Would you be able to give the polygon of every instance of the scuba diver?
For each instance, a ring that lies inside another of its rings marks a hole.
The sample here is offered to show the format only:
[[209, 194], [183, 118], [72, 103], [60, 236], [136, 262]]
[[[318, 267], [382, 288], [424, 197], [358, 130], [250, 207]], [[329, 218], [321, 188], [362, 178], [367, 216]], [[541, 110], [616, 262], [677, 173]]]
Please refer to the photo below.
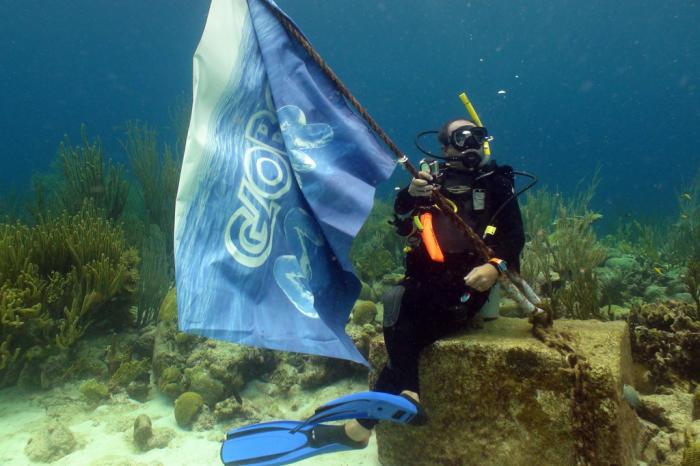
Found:
[[[436, 133], [444, 155], [437, 156], [423, 149], [418, 142], [420, 138], [435, 131], [421, 132], [417, 139], [418, 149], [438, 160], [421, 162], [421, 170], [408, 186], [398, 192], [395, 202], [395, 226], [399, 234], [407, 237], [406, 274], [402, 282], [384, 296], [384, 335], [389, 361], [382, 370], [372, 390], [403, 396], [415, 404], [418, 415], [412, 422], [425, 422], [425, 416], [420, 406], [418, 363], [421, 350], [441, 338], [469, 324], [478, 312], [486, 320], [497, 315], [499, 289], [496, 285], [499, 276], [507, 267], [519, 271], [519, 257], [525, 242], [523, 225], [514, 184], [514, 173], [511, 167], [497, 165], [485, 151], [484, 144], [489, 140], [487, 130], [469, 120], [461, 118], [449, 121]], [[447, 199], [454, 212], [472, 228], [496, 254], [487, 261], [481, 260], [457, 226], [435, 205], [431, 197], [433, 190], [439, 190]], [[372, 428], [378, 423], [376, 419], [358, 418], [345, 424], [345, 432], [355, 441], [369, 440]]]
[[[517, 197], [537, 181], [516, 193], [514, 185], [514, 174], [532, 176], [497, 164], [490, 156], [488, 133], [473, 110], [468, 108], [474, 121], [462, 118], [447, 121], [439, 131], [426, 131], [418, 133], [416, 146], [433, 160], [422, 160], [419, 174], [397, 194], [393, 224], [398, 234], [407, 238], [406, 273], [400, 284], [385, 293], [383, 330], [388, 359], [371, 391], [345, 396], [318, 408], [313, 416], [304, 421], [277, 421], [243, 427], [229, 431], [222, 446], [221, 457], [225, 465], [270, 465], [287, 464], [320, 454], [366, 447], [374, 426], [381, 420], [414, 425], [424, 424], [428, 419], [420, 403], [418, 364], [421, 350], [437, 340], [468, 325], [478, 313], [485, 319], [497, 317], [499, 295], [498, 278], [507, 268], [519, 271], [519, 257], [525, 242], [524, 230]], [[474, 250], [465, 235], [435, 203], [431, 196], [436, 189], [444, 196], [453, 210], [494, 252], [495, 256], [484, 262]], [[435, 133], [442, 150], [441, 157], [421, 147], [420, 138]], [[343, 425], [326, 425], [323, 421], [348, 420]]]

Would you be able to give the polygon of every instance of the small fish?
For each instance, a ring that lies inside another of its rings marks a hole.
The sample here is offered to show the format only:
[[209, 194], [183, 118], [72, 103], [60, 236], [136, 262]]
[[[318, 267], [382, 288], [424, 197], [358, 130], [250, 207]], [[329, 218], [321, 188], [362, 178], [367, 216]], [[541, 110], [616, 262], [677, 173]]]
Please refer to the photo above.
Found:
[[691, 195], [688, 193], [683, 193], [680, 197], [683, 199], [690, 200], [692, 199]]
[[685, 220], [686, 219], [688, 219], [688, 215], [686, 214], [681, 214], [680, 217]]
[[507, 92], [508, 91], [502, 89], [498, 91], [497, 94], [501, 95], [505, 95]]
[[654, 267], [653, 270], [659, 275], [663, 275], [663, 272], [661, 268], [659, 267]]

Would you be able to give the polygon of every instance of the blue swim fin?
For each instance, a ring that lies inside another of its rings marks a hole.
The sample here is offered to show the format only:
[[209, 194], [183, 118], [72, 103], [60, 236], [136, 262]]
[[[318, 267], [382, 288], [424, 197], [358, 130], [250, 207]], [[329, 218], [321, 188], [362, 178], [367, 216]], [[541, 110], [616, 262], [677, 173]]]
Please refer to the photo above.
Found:
[[290, 464], [316, 455], [365, 448], [367, 443], [353, 441], [345, 435], [343, 426], [318, 424], [313, 425], [295, 421], [273, 421], [239, 428], [229, 431], [221, 449], [221, 459], [225, 466], [273, 466]]
[[289, 464], [313, 456], [321, 454], [364, 448], [366, 444], [352, 441], [345, 434], [343, 426], [321, 424], [328, 421], [354, 419], [366, 419], [385, 420], [400, 423], [421, 424], [426, 419], [419, 404], [406, 397], [379, 392], [362, 392], [341, 397], [318, 408], [313, 415], [305, 421], [275, 421], [241, 427], [228, 432], [221, 449], [221, 459], [226, 466], [268, 466]]
[[422, 415], [419, 405], [406, 397], [379, 392], [368, 391], [344, 396], [330, 402], [316, 409], [315, 414], [306, 420], [307, 425], [337, 420], [356, 419], [367, 419], [384, 420], [399, 423], [410, 424]]

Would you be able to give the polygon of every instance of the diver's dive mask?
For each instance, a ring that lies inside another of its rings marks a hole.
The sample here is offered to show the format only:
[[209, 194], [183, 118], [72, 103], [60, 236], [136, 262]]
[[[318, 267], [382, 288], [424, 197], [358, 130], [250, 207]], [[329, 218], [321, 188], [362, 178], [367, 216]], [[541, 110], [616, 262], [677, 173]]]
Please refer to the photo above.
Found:
[[464, 125], [454, 130], [449, 136], [448, 143], [458, 150], [463, 151], [470, 149], [480, 150], [484, 143], [488, 138], [488, 133], [485, 127], [481, 127], [468, 125]]
[[446, 158], [451, 161], [459, 161], [468, 171], [476, 170], [481, 164], [483, 160], [483, 154], [482, 150], [484, 142], [488, 140], [488, 131], [483, 127], [465, 125], [455, 129], [449, 134], [447, 143], [453, 148], [461, 153], [457, 156], [451, 156]]
[[[421, 152], [431, 157], [452, 162], [461, 162], [465, 169], [472, 171], [478, 169], [482, 164], [484, 160], [484, 143], [492, 139], [488, 134], [486, 128], [480, 126], [464, 125], [457, 128], [448, 134], [443, 131], [428, 130], [418, 133], [415, 139], [415, 145]], [[436, 133], [438, 141], [443, 147], [443, 149], [448, 148], [455, 149], [444, 152], [442, 156], [433, 153], [424, 148], [421, 143], [422, 137]]]

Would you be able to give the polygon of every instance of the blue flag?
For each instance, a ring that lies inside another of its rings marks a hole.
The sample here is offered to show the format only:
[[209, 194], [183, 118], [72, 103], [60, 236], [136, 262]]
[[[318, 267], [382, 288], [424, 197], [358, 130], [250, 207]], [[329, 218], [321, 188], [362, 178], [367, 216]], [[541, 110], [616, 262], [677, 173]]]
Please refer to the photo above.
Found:
[[348, 106], [339, 91], [304, 50], [285, 30], [269, 9], [279, 10], [271, 0], [213, 0], [202, 38], [194, 57], [194, 100], [176, 205], [175, 244], [179, 322], [182, 331], [253, 346], [341, 358], [367, 364], [343, 329], [361, 287], [349, 259], [350, 244], [371, 211], [376, 184], [388, 178], [395, 167], [394, 157]]

